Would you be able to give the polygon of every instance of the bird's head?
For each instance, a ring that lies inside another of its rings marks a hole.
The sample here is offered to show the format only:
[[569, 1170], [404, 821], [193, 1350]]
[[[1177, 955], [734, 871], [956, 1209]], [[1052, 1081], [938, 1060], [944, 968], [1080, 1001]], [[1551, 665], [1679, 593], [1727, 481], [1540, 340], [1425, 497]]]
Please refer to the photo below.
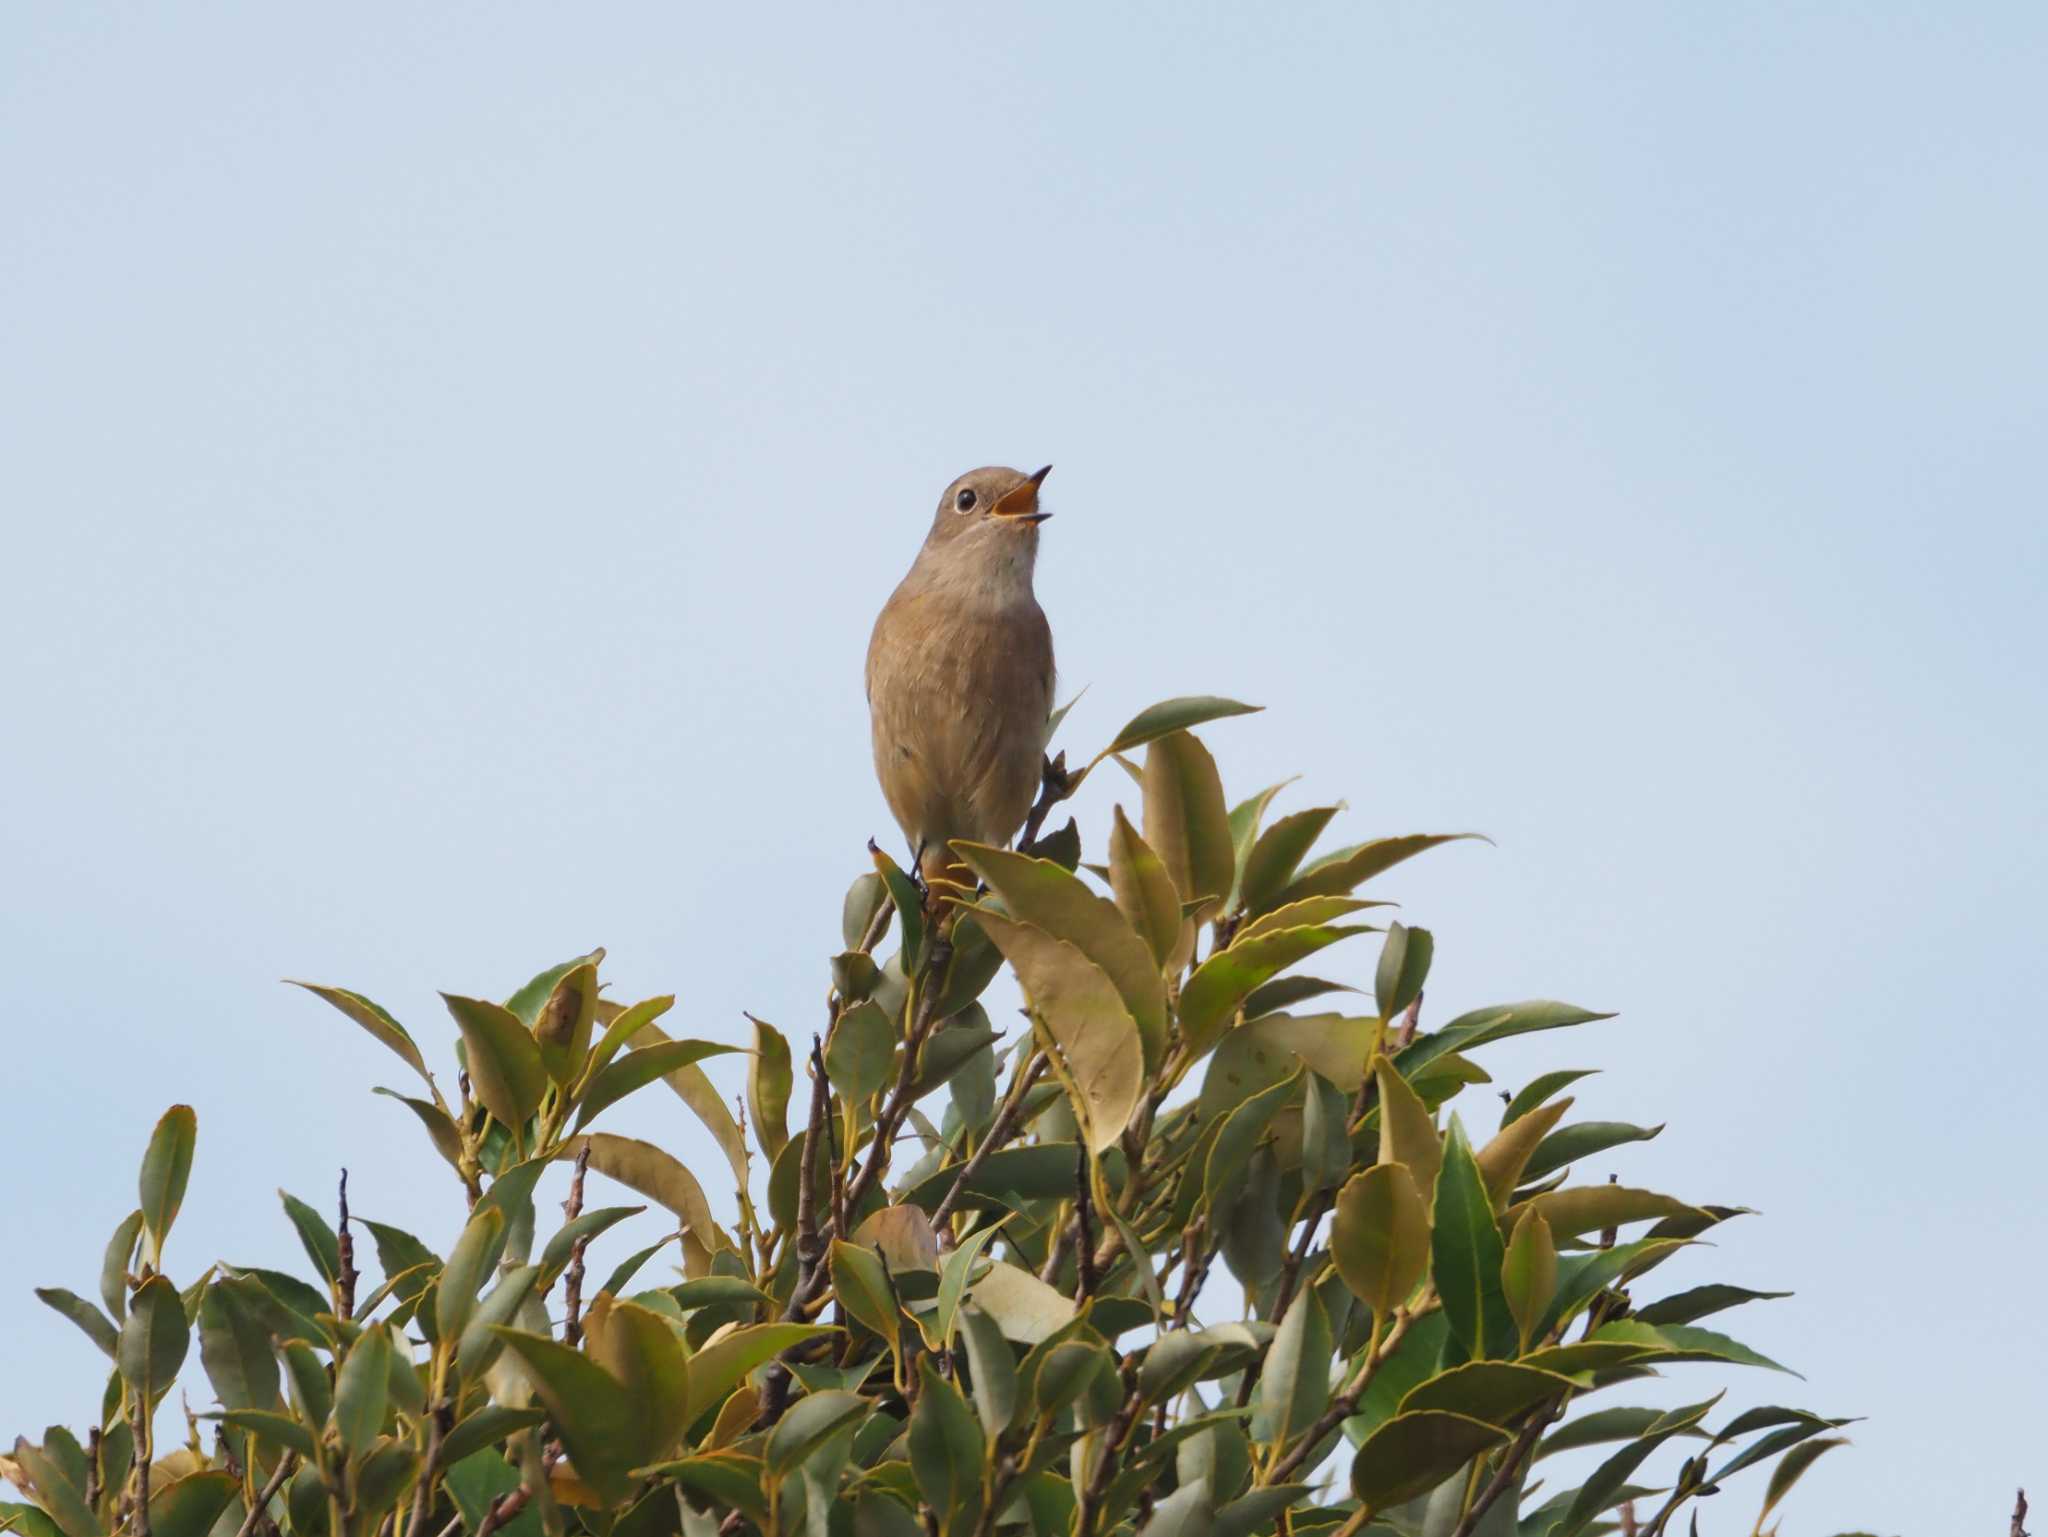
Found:
[[983, 467], [960, 476], [946, 490], [939, 503], [926, 544], [929, 549], [945, 547], [987, 552], [991, 558], [1013, 558], [1019, 551], [1036, 552], [1038, 525], [1052, 515], [1039, 507], [1039, 488], [1051, 469], [1049, 465], [1029, 474], [1005, 467]]

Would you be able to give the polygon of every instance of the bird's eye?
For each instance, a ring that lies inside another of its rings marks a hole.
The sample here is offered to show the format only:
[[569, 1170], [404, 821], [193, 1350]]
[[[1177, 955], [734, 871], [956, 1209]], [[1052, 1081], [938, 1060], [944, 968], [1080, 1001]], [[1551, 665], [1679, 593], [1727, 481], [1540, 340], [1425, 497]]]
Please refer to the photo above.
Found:
[[957, 510], [963, 513], [970, 511], [975, 507], [977, 500], [976, 492], [971, 489], [963, 489], [957, 493], [955, 500]]

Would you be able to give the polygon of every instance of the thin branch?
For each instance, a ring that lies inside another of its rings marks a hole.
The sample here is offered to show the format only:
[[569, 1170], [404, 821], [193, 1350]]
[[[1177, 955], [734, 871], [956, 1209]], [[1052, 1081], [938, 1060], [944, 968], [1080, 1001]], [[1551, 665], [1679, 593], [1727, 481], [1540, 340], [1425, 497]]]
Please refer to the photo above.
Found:
[[1548, 1406], [1532, 1413], [1512, 1444], [1492, 1477], [1474, 1500], [1452, 1532], [1452, 1537], [1470, 1537], [1486, 1513], [1514, 1482], [1522, 1466], [1531, 1454], [1541, 1433], [1553, 1420], [1555, 1411]]
[[1094, 1295], [1099, 1280], [1094, 1251], [1094, 1238], [1091, 1229], [1091, 1199], [1088, 1158], [1085, 1149], [1078, 1149], [1076, 1154], [1075, 1199], [1078, 1240], [1078, 1278], [1077, 1303]]
[[1404, 1311], [1398, 1313], [1385, 1338], [1342, 1391], [1337, 1395], [1290, 1452], [1271, 1467], [1260, 1481], [1261, 1487], [1283, 1483], [1304, 1464], [1316, 1447], [1328, 1433], [1353, 1413], [1357, 1404], [1379, 1369], [1399, 1345], [1416, 1315]]
[[264, 1519], [267, 1508], [296, 1467], [298, 1459], [296, 1452], [286, 1452], [257, 1496], [236, 1532], [235, 1537], [252, 1537]]
[[340, 1173], [338, 1199], [338, 1263], [336, 1281], [339, 1316], [346, 1319], [354, 1315], [356, 1290], [359, 1274], [354, 1263], [354, 1248], [350, 1225], [347, 1184], [348, 1174], [345, 1168]]
[[[783, 1315], [784, 1321], [802, 1321], [826, 1273], [822, 1261], [826, 1247], [817, 1225], [816, 1154], [829, 1116], [829, 1086], [819, 1037], [814, 1034], [810, 1050], [811, 1094], [799, 1156], [795, 1243], [799, 1271]], [[785, 1405], [791, 1379], [790, 1367], [784, 1360], [775, 1361], [764, 1376], [759, 1423], [767, 1426], [779, 1418]]]
[[967, 1186], [979, 1172], [991, 1154], [1009, 1141], [1015, 1130], [1030, 1089], [1049, 1066], [1048, 1059], [1042, 1052], [1036, 1052], [1023, 1068], [985, 1137], [974, 1153], [960, 1169], [947, 1193], [931, 1216], [932, 1226], [944, 1236], [946, 1223]]
[[[585, 1277], [585, 1253], [589, 1239], [583, 1238], [575, 1243], [565, 1277], [565, 1313], [563, 1331], [563, 1342], [573, 1349], [579, 1345], [583, 1336], [582, 1311], [582, 1290]], [[587, 1137], [582, 1140], [575, 1161], [570, 1190], [564, 1205], [565, 1222], [573, 1222], [582, 1214], [586, 1176], [591, 1152], [590, 1142]]]
[[1042, 826], [1053, 806], [1068, 798], [1078, 786], [1078, 781], [1066, 768], [1063, 750], [1057, 757], [1046, 757], [1043, 764], [1040, 795], [1030, 810], [1015, 845], [1019, 852], [1032, 854]]
[[2024, 1488], [2020, 1488], [2017, 1493], [2015, 1506], [2010, 1523], [2009, 1537], [2030, 1537], [2023, 1527], [2029, 1508]]

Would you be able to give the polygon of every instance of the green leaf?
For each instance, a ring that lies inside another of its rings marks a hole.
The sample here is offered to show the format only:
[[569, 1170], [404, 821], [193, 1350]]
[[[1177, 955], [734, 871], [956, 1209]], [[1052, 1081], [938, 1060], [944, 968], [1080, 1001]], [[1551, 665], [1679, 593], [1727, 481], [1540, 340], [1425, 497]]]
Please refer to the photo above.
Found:
[[981, 1427], [957, 1390], [935, 1370], [929, 1356], [920, 1357], [920, 1388], [910, 1417], [908, 1443], [911, 1464], [918, 1488], [933, 1511], [940, 1512], [949, 1533], [971, 1529], [979, 1518], [982, 1497], [981, 1474], [986, 1447]]
[[158, 1120], [146, 1149], [139, 1174], [140, 1205], [152, 1263], [160, 1259], [163, 1243], [180, 1208], [187, 1187], [196, 1141], [196, 1114], [190, 1106], [174, 1105]]
[[360, 1334], [344, 1359], [336, 1378], [333, 1413], [335, 1429], [344, 1450], [352, 1458], [359, 1457], [370, 1448], [381, 1430], [388, 1403], [391, 1368], [391, 1341], [387, 1329], [372, 1326]]
[[1562, 1070], [1540, 1075], [1515, 1094], [1503, 1114], [1502, 1125], [1507, 1126], [1532, 1111], [1573, 1082], [1594, 1074], [1597, 1070]]
[[1213, 1537], [1214, 1510], [1209, 1483], [1205, 1478], [1184, 1482], [1172, 1494], [1156, 1503], [1150, 1518], [1140, 1529], [1141, 1537]]
[[[856, 877], [846, 893], [842, 908], [842, 940], [848, 951], [853, 951], [860, 947], [876, 914], [890, 899], [887, 885], [878, 872], [869, 872]], [[886, 933], [886, 923], [874, 941], [878, 943], [882, 933]]]
[[456, 1356], [465, 1377], [473, 1381], [482, 1379], [500, 1354], [500, 1343], [492, 1331], [498, 1326], [511, 1324], [535, 1289], [540, 1275], [539, 1267], [528, 1264], [503, 1271], [497, 1282], [476, 1306], [457, 1340]]
[[221, 1422], [249, 1432], [253, 1437], [281, 1451], [296, 1451], [309, 1462], [313, 1457], [313, 1433], [291, 1415], [267, 1410], [227, 1410], [221, 1417]]
[[649, 1459], [636, 1455], [648, 1442], [640, 1410], [624, 1386], [591, 1358], [541, 1335], [500, 1327], [496, 1333], [524, 1365], [563, 1440], [579, 1477], [610, 1504], [623, 1503], [631, 1487], [631, 1471]]
[[523, 1020], [505, 1007], [490, 1002], [443, 993], [443, 1000], [462, 1034], [467, 1068], [477, 1099], [509, 1132], [518, 1133], [540, 1104], [549, 1079], [538, 1046]]
[[969, 911], [1014, 968], [1035, 1017], [1054, 1046], [1053, 1067], [1074, 1105], [1087, 1147], [1096, 1154], [1113, 1145], [1137, 1109], [1144, 1086], [1143, 1050], [1139, 1029], [1110, 978], [1077, 947], [987, 908], [969, 907]]
[[829, 1261], [833, 1287], [848, 1316], [879, 1338], [894, 1355], [900, 1348], [901, 1315], [887, 1268], [879, 1255], [835, 1238], [830, 1245]]
[[1658, 1325], [1687, 1324], [1726, 1309], [1754, 1300], [1777, 1300], [1791, 1296], [1791, 1292], [1765, 1292], [1724, 1284], [1709, 1284], [1689, 1289], [1635, 1309], [1633, 1316], [1637, 1321]]
[[431, 1087], [433, 1081], [416, 1044], [401, 1024], [381, 1006], [360, 994], [344, 989], [288, 980], [288, 985], [298, 986], [329, 1003], [400, 1057]]
[[956, 1319], [983, 1250], [997, 1234], [998, 1225], [989, 1225], [976, 1231], [944, 1258], [940, 1271], [936, 1306], [928, 1313], [918, 1315], [917, 1321], [929, 1349], [943, 1351], [950, 1348]]
[[666, 1455], [691, 1422], [690, 1408], [694, 1397], [687, 1356], [680, 1336], [661, 1315], [634, 1302], [621, 1300], [593, 1310], [586, 1321], [586, 1347], [591, 1358], [614, 1380], [622, 1385], [636, 1415], [636, 1437], [626, 1449], [636, 1466]]
[[[1308, 898], [1271, 909], [1251, 919], [1235, 932], [1232, 943], [1242, 943], [1269, 933], [1300, 927], [1325, 927], [1356, 912], [1391, 905], [1383, 902], [1340, 896], [1324, 896]], [[1338, 988], [1336, 984], [1321, 983], [1318, 991], [1357, 991], [1351, 988]], [[1284, 984], [1273, 983], [1261, 988], [1261, 994]]]
[[206, 1537], [239, 1493], [239, 1482], [226, 1471], [195, 1471], [153, 1489], [149, 1503], [149, 1530], [152, 1537]]
[[1674, 1436], [1690, 1432], [1719, 1399], [1718, 1393], [1715, 1398], [1661, 1415], [1644, 1434], [1609, 1457], [1583, 1482], [1561, 1520], [1550, 1528], [1548, 1537], [1579, 1537], [1599, 1514], [1610, 1508], [1618, 1492], [1631, 1474], [1664, 1442]]
[[1549, 1136], [1536, 1149], [1522, 1173], [1522, 1180], [1534, 1181], [1580, 1160], [1623, 1144], [1653, 1139], [1661, 1133], [1663, 1126], [1643, 1127], [1621, 1122], [1589, 1121], [1567, 1126]]
[[176, 1287], [163, 1275], [153, 1275], [134, 1294], [118, 1340], [117, 1359], [122, 1377], [140, 1402], [152, 1404], [171, 1387], [189, 1349], [190, 1331], [184, 1307]]
[[1436, 1410], [1398, 1414], [1381, 1424], [1361, 1445], [1352, 1465], [1351, 1486], [1354, 1496], [1376, 1513], [1424, 1495], [1479, 1455], [1506, 1439], [1503, 1431], [1487, 1423], [1458, 1414]]
[[1407, 1299], [1426, 1270], [1430, 1257], [1429, 1215], [1409, 1171], [1402, 1165], [1382, 1162], [1354, 1176], [1341, 1188], [1334, 1207], [1330, 1253], [1346, 1285], [1377, 1314], [1384, 1316]]
[[1510, 1211], [1511, 1218], [1526, 1210], [1534, 1210], [1544, 1217], [1558, 1239], [1564, 1240], [1610, 1228], [1661, 1217], [1699, 1215], [1698, 1209], [1667, 1195], [1618, 1185], [1590, 1185], [1557, 1190], [1531, 1198]]
[[789, 1323], [775, 1323], [739, 1327], [700, 1348], [689, 1362], [689, 1405], [684, 1424], [693, 1426], [702, 1415], [723, 1402], [741, 1378], [786, 1348], [837, 1330], [827, 1326]]
[[1687, 1325], [1650, 1325], [1631, 1318], [1604, 1325], [1587, 1337], [1593, 1343], [1629, 1343], [1639, 1345], [1645, 1353], [1673, 1359], [1712, 1360], [1764, 1368], [1800, 1375], [1723, 1334]]
[[1031, 1346], [1043, 1342], [1074, 1321], [1076, 1309], [1073, 1301], [1031, 1273], [999, 1259], [969, 1289], [969, 1300], [996, 1321], [1006, 1339]]
[[1254, 1438], [1276, 1445], [1285, 1445], [1306, 1431], [1329, 1403], [1329, 1373], [1333, 1344], [1328, 1318], [1314, 1288], [1304, 1288], [1292, 1299], [1272, 1340], [1258, 1384], [1252, 1431]]
[[1181, 730], [1155, 739], [1148, 746], [1143, 774], [1144, 799], [1143, 838], [1157, 853], [1182, 900], [1196, 903], [1226, 897], [1234, 881], [1236, 860], [1221, 784], [1213, 758], [1195, 737]]
[[795, 1470], [832, 1437], [867, 1415], [869, 1404], [857, 1393], [842, 1391], [813, 1392], [794, 1403], [772, 1429], [767, 1440], [763, 1462], [769, 1477], [778, 1479]]
[[57, 1288], [35, 1288], [35, 1295], [48, 1306], [74, 1323], [110, 1360], [118, 1355], [118, 1333], [116, 1328], [97, 1307], [68, 1290]]
[[1570, 1027], [1615, 1017], [1610, 1013], [1596, 1012], [1549, 1000], [1535, 1000], [1514, 1004], [1490, 1006], [1459, 1016], [1440, 1030], [1422, 1035], [1395, 1056], [1401, 1072], [1413, 1076], [1420, 1068], [1446, 1053], [1467, 1051], [1490, 1042], [1522, 1034]]
[[104, 1252], [99, 1285], [101, 1297], [109, 1314], [117, 1324], [125, 1318], [129, 1271], [143, 1225], [144, 1213], [138, 1209], [127, 1216], [115, 1229]]
[[587, 966], [594, 968], [604, 960], [607, 951], [600, 947], [550, 967], [535, 975], [508, 999], [505, 1008], [530, 1030], [538, 1021], [542, 1008], [554, 994], [562, 979], [577, 968]]
[[978, 844], [956, 841], [952, 846], [1000, 898], [1011, 918], [1075, 947], [1109, 979], [1138, 1028], [1148, 1074], [1164, 1054], [1168, 1027], [1168, 1006], [1158, 958], [1114, 904], [1094, 894], [1078, 878], [1049, 861]]
[[311, 1206], [280, 1189], [278, 1194], [286, 1212], [314, 1269], [331, 1287], [339, 1274], [339, 1250], [337, 1236], [323, 1218]]
[[443, 1110], [430, 1102], [400, 1094], [387, 1088], [377, 1087], [371, 1091], [394, 1100], [410, 1109], [426, 1131], [437, 1153], [453, 1167], [460, 1170], [463, 1153], [461, 1134], [451, 1117]]
[[1433, 937], [1428, 930], [1409, 927], [1395, 921], [1389, 927], [1376, 973], [1375, 990], [1377, 1007], [1382, 1018], [1391, 1019], [1400, 1014], [1421, 994], [1433, 956]]
[[1408, 1169], [1426, 1205], [1434, 1203], [1444, 1152], [1432, 1114], [1405, 1078], [1384, 1056], [1375, 1060], [1374, 1069], [1381, 1109], [1378, 1163], [1397, 1163]]
[[1551, 1229], [1539, 1213], [1525, 1212], [1515, 1227], [1503, 1260], [1502, 1287], [1507, 1307], [1517, 1327], [1520, 1349], [1525, 1352], [1539, 1336], [1539, 1331], [1557, 1287], [1557, 1253]]
[[1262, 707], [1213, 696], [1186, 696], [1155, 703], [1132, 718], [1094, 761], [1148, 744], [1168, 735], [1209, 721], [1259, 712]]
[[645, 1206], [599, 1208], [584, 1212], [564, 1225], [547, 1243], [540, 1260], [538, 1285], [544, 1290], [568, 1267], [578, 1243], [585, 1244], [621, 1221], [645, 1211]]
[[439, 1457], [441, 1467], [453, 1467], [473, 1454], [543, 1422], [546, 1416], [544, 1410], [487, 1404], [455, 1425], [444, 1440]]
[[289, 1375], [293, 1407], [299, 1418], [310, 1426], [326, 1426], [332, 1411], [332, 1389], [327, 1369], [309, 1344], [295, 1340], [284, 1342], [283, 1352]]
[[279, 1405], [280, 1374], [272, 1337], [257, 1306], [253, 1305], [248, 1292], [258, 1284], [244, 1280], [223, 1280], [207, 1286], [197, 1319], [202, 1364], [219, 1400], [225, 1408], [269, 1409]]
[[1582, 1415], [1554, 1431], [1539, 1443], [1532, 1462], [1555, 1453], [1618, 1441], [1630, 1441], [1639, 1437], [1663, 1416], [1664, 1411], [1657, 1407], [1632, 1405], [1607, 1409]]
[[1305, 926], [1257, 934], [1210, 955], [1196, 970], [1182, 990], [1178, 1006], [1182, 1030], [1192, 1054], [1198, 1057], [1212, 1047], [1251, 992], [1286, 968], [1328, 946], [1367, 929], [1355, 926]]
[[970, 1306], [960, 1310], [959, 1325], [970, 1376], [974, 1402], [980, 1419], [990, 1434], [999, 1435], [1010, 1426], [1015, 1410], [1018, 1387], [1016, 1364], [1012, 1349], [995, 1320], [979, 1308]]
[[1277, 1112], [1293, 1095], [1294, 1079], [1290, 1078], [1246, 1098], [1221, 1124], [1204, 1165], [1202, 1195], [1213, 1204], [1222, 1198], [1244, 1168]]
[[620, 1050], [624, 1048], [647, 1026], [670, 1010], [674, 1003], [673, 995], [660, 995], [613, 1012], [615, 1007], [600, 999], [597, 1005], [598, 1018], [607, 1019], [605, 1032], [591, 1052], [584, 1068], [581, 1083], [588, 1087], [608, 1067]]
[[1450, 1411], [1494, 1425], [1508, 1426], [1532, 1406], [1571, 1394], [1578, 1386], [1572, 1378], [1520, 1364], [1502, 1361], [1474, 1361], [1452, 1368], [1412, 1388], [1399, 1403], [1400, 1414], [1431, 1410]]
[[574, 1130], [581, 1130], [604, 1109], [646, 1085], [708, 1057], [739, 1052], [740, 1048], [698, 1040], [674, 1040], [640, 1049], [606, 1067], [594, 1077], [580, 1099]]
[[566, 1142], [556, 1157], [572, 1161], [585, 1144], [590, 1148], [589, 1166], [673, 1211], [691, 1237], [712, 1252], [732, 1245], [716, 1224], [700, 1184], [684, 1165], [663, 1150], [640, 1140], [601, 1133], [587, 1133]]
[[43, 1509], [68, 1537], [101, 1537], [100, 1523], [78, 1489], [66, 1475], [57, 1461], [19, 1437], [13, 1447], [13, 1458], [31, 1482], [34, 1495]]
[[1445, 1146], [1443, 1166], [1436, 1187], [1432, 1243], [1432, 1272], [1453, 1337], [1471, 1360], [1512, 1354], [1516, 1346], [1516, 1332], [1502, 1289], [1504, 1246], [1485, 1184], [1460, 1121], [1454, 1115]]
[[1342, 1182], [1349, 1169], [1352, 1152], [1349, 1128], [1350, 1097], [1322, 1074], [1312, 1072], [1306, 1076], [1302, 1124], [1302, 1176], [1306, 1191], [1317, 1192], [1335, 1187]]
[[1251, 1533], [1273, 1531], [1273, 1519], [1280, 1511], [1297, 1502], [1310, 1492], [1310, 1486], [1303, 1483], [1262, 1487], [1251, 1491], [1226, 1505], [1217, 1513], [1210, 1537], [1250, 1537]]
[[1312, 896], [1347, 894], [1367, 880], [1417, 854], [1447, 842], [1475, 838], [1486, 841], [1482, 835], [1472, 833], [1451, 835], [1415, 835], [1385, 838], [1337, 850], [1305, 867], [1278, 896], [1276, 902], [1289, 902]]
[[753, 1034], [754, 1050], [748, 1065], [748, 1107], [754, 1119], [756, 1139], [771, 1162], [788, 1140], [787, 1110], [793, 1084], [793, 1074], [790, 1049], [786, 1039], [773, 1026], [748, 1015]]
[[655, 1243], [633, 1253], [620, 1262], [598, 1290], [616, 1296], [624, 1294], [626, 1288], [646, 1263], [670, 1243], [679, 1240], [680, 1232], [669, 1234]]
[[1341, 804], [1296, 812], [1281, 818], [1257, 837], [1240, 859], [1239, 903], [1244, 912], [1255, 915], [1268, 911], [1331, 820], [1342, 808]]
[[825, 1048], [826, 1074], [833, 1088], [850, 1104], [864, 1105], [891, 1077], [896, 1040], [895, 1026], [882, 1008], [871, 1000], [843, 1011], [833, 1027]]
[[[1009, 1210], [1004, 1201], [1024, 1202], [1071, 1195], [1078, 1144], [1067, 1141], [1008, 1147], [993, 1152], [963, 1187], [963, 1197], [978, 1197], [995, 1210]], [[964, 1171], [953, 1165], [920, 1180], [902, 1199], [929, 1211], [935, 1210]]]
[[922, 961], [925, 928], [922, 899], [915, 885], [895, 861], [870, 842], [870, 854], [876, 870], [886, 886], [901, 928], [900, 950], [905, 976], [914, 975]]
[[[748, 1147], [722, 1093], [714, 1086], [701, 1067], [692, 1062], [676, 1067], [665, 1074], [663, 1081], [685, 1103], [710, 1132], [724, 1154], [737, 1186], [744, 1186], [750, 1180]], [[651, 1024], [642, 1027], [631, 1044], [636, 1054], [669, 1044], [669, 1038], [657, 1027]]]
[[1119, 804], [1114, 809], [1109, 848], [1110, 884], [1117, 906], [1149, 947], [1157, 967], [1166, 968], [1179, 947], [1184, 923], [1179, 895], [1162, 860], [1135, 829]]
[[448, 1258], [436, 1290], [435, 1317], [437, 1338], [446, 1341], [458, 1341], [469, 1320], [477, 1292], [495, 1264], [503, 1244], [506, 1215], [499, 1207], [480, 1205], [471, 1215]]
[[1819, 1457], [1838, 1446], [1848, 1444], [1847, 1438], [1838, 1437], [1807, 1441], [1786, 1452], [1773, 1470], [1756, 1524], [1757, 1529], [1761, 1530], [1763, 1522], [1804, 1474]]
[[570, 967], [557, 981], [529, 1025], [547, 1074], [565, 1089], [581, 1077], [594, 1028], [598, 988], [596, 965], [587, 962]]

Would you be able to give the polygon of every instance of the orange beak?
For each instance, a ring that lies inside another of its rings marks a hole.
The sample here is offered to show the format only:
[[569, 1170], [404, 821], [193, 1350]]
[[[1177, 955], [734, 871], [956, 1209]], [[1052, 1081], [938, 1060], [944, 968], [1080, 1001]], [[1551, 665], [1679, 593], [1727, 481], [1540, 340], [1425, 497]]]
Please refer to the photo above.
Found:
[[1038, 470], [998, 499], [990, 509], [991, 515], [1016, 519], [1027, 524], [1039, 523], [1050, 517], [1050, 513], [1038, 510], [1038, 492], [1041, 484], [1052, 468], [1048, 465]]

